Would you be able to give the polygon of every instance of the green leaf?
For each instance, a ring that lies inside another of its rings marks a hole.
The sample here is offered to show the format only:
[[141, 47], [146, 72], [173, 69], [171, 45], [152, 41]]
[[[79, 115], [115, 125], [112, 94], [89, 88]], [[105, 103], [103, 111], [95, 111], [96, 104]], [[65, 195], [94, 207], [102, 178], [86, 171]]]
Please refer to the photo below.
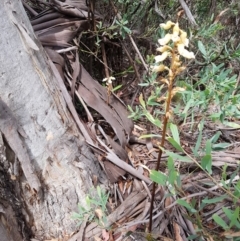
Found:
[[198, 43], [198, 47], [202, 54], [203, 54], [206, 58], [207, 54], [206, 50], [202, 42], [199, 40]]
[[207, 204], [203, 202], [202, 203], [201, 201], [200, 206], [198, 210], [200, 211], [204, 210], [203, 209]]
[[206, 145], [206, 153], [207, 155], [211, 155], [212, 148], [212, 144], [210, 140], [207, 140]]
[[221, 150], [225, 149], [230, 146], [232, 145], [229, 143], [216, 143], [218, 144], [213, 144], [212, 147], [213, 150], [218, 151], [216, 150]]
[[184, 200], [180, 199], [176, 201], [178, 202], [177, 203], [182, 206], [186, 207], [191, 213], [195, 213], [198, 211], [196, 210], [187, 202]]
[[180, 147], [180, 141], [178, 129], [176, 125], [172, 123], [170, 123], [170, 128], [173, 138], [177, 144], [179, 144]]
[[166, 151], [165, 152], [166, 154], [174, 159], [174, 160], [184, 162], [190, 162], [188, 163], [194, 162], [187, 156], [182, 156], [178, 154], [172, 152]]
[[227, 177], [227, 167], [229, 166], [225, 163], [222, 169], [222, 179], [225, 181]]
[[127, 106], [130, 111], [130, 112], [134, 112], [131, 106], [129, 105]]
[[128, 28], [124, 26], [123, 27], [124, 31], [129, 34], [131, 33], [131, 30]]
[[197, 153], [200, 147], [202, 139], [202, 132], [204, 124], [204, 120], [202, 120], [199, 124], [198, 129], [199, 127], [199, 135], [195, 146], [193, 151], [195, 156], [199, 156], [198, 155]]
[[150, 170], [150, 179], [155, 182], [161, 185], [166, 185], [167, 177], [166, 175], [158, 171], [154, 170]]
[[231, 221], [229, 227], [230, 228], [231, 228], [236, 224], [238, 219], [240, 219], [240, 211], [239, 213], [240, 209], [239, 207], [237, 207], [234, 212], [232, 216]]
[[208, 171], [210, 175], [211, 173], [212, 175], [212, 156], [208, 154], [204, 156], [201, 160], [201, 164], [202, 168]]
[[146, 111], [144, 114], [150, 122], [157, 126], [157, 127], [161, 128], [162, 124], [160, 120], [156, 118], [156, 119], [148, 112]]
[[220, 217], [216, 214], [215, 213], [212, 217], [215, 222], [225, 230], [229, 229], [229, 228], [225, 221]]
[[194, 100], [193, 99], [189, 99], [189, 100], [186, 105], [182, 113], [183, 114], [187, 114], [187, 113], [189, 109], [192, 105], [194, 102]]
[[138, 138], [140, 139], [149, 138], [156, 137], [160, 137], [158, 138], [162, 137], [160, 135], [152, 134], [144, 134], [146, 135], [142, 135]]
[[142, 92], [139, 97], [139, 101], [143, 108], [146, 109], [145, 100], [144, 102]]
[[225, 207], [222, 208], [228, 219], [231, 220], [233, 213], [233, 211]]
[[173, 138], [169, 137], [167, 138], [166, 138], [168, 142], [172, 144], [173, 148], [174, 147], [179, 151], [183, 152], [183, 149]]
[[91, 200], [89, 196], [87, 195], [85, 199], [86, 200], [86, 204], [89, 208], [91, 205]]
[[123, 85], [119, 85], [112, 89], [112, 92], [114, 92], [121, 88], [122, 86]]
[[174, 185], [177, 180], [178, 172], [175, 170], [170, 170], [169, 173], [168, 178], [168, 182], [173, 185]]
[[221, 134], [221, 132], [219, 131], [210, 139], [211, 143], [215, 143], [219, 138]]
[[168, 171], [169, 170], [174, 170], [175, 169], [174, 162], [173, 158], [172, 157], [168, 157], [167, 162]]
[[203, 203], [210, 204], [220, 202], [226, 198], [228, 196], [224, 195], [219, 197], [211, 199], [206, 198], [202, 200]]
[[99, 197], [101, 198], [102, 195], [100, 186], [97, 186], [97, 192]]

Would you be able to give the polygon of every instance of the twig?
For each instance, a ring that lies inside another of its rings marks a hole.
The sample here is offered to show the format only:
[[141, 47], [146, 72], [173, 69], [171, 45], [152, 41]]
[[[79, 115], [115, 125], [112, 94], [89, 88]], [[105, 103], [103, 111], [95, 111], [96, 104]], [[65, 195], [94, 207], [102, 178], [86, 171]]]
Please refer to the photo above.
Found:
[[[76, 89], [75, 92], [75, 93], [79, 100], [83, 106], [83, 108], [84, 108], [86, 112], [88, 117], [88, 121], [92, 123], [94, 122], [94, 120], [89, 110], [88, 109], [88, 108], [80, 95]], [[72, 82], [67, 78], [66, 78], [70, 87], [72, 86]]]
[[[125, 52], [127, 55], [130, 62], [133, 66], [138, 82], [138, 84], [143, 82], [142, 81], [140, 77], [140, 75], [138, 71], [135, 63], [131, 57], [131, 56], [128, 51], [124, 43], [120, 40], [121, 43]], [[131, 108], [133, 105], [133, 103], [136, 97], [141, 90], [141, 93], [143, 88], [142, 86], [138, 86], [138, 87], [134, 94], [130, 103]], [[144, 93], [143, 94], [144, 96]], [[145, 99], [145, 96], [144, 97]]]
[[79, 48], [76, 46], [72, 46], [72, 47], [60, 49], [61, 50], [56, 50], [57, 53], [63, 53], [68, 52], [73, 50], [77, 50]]
[[189, 20], [192, 25], [197, 25], [197, 24], [190, 10], [184, 0], [179, 0], [179, 1], [187, 16]]
[[140, 76], [140, 75], [137, 69], [136, 65], [128, 51], [124, 43], [120, 40], [121, 43], [124, 50], [127, 55], [130, 62], [133, 66], [135, 72], [138, 82], [138, 84], [142, 82]]

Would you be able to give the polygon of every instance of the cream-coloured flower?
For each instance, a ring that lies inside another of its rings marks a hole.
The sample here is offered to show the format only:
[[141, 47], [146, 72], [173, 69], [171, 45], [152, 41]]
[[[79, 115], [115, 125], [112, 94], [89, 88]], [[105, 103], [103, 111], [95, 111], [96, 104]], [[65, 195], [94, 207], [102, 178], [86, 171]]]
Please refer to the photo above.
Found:
[[173, 28], [173, 34], [179, 35], [179, 30], [180, 32], [178, 21]]
[[106, 82], [106, 85], [112, 84], [112, 81], [115, 80], [115, 77], [109, 76], [111, 77], [105, 78], [101, 81]]
[[168, 52], [164, 52], [160, 55], [155, 56], [155, 59], [156, 63], [161, 62], [167, 58], [169, 54]]
[[169, 42], [172, 38], [172, 34], [168, 34], [170, 33], [166, 34], [163, 38], [158, 40], [159, 44], [163, 46], [164, 45], [168, 44]]
[[165, 23], [161, 23], [160, 26], [162, 28], [166, 30], [170, 29], [173, 25], [174, 25], [176, 24], [171, 21], [167, 21], [166, 25]]
[[179, 36], [175, 34], [174, 36], [173, 34], [171, 39], [173, 42], [177, 42], [181, 39], [180, 38]]
[[165, 70], [166, 66], [162, 64], [154, 66], [151, 66], [152, 71], [155, 72], [161, 72]]
[[184, 44], [180, 43], [182, 44], [178, 44], [177, 46], [179, 54], [184, 57], [188, 59], [192, 59], [195, 58], [194, 53], [192, 52], [190, 52], [184, 48]]
[[172, 41], [175, 42], [176, 42], [180, 40], [179, 34], [180, 28], [179, 30], [179, 25], [177, 22], [173, 28]]
[[184, 46], [188, 47], [189, 43], [189, 39], [187, 39], [187, 33], [186, 32], [181, 30], [180, 33], [181, 31], [180, 37], [180, 41], [183, 45], [184, 43]]

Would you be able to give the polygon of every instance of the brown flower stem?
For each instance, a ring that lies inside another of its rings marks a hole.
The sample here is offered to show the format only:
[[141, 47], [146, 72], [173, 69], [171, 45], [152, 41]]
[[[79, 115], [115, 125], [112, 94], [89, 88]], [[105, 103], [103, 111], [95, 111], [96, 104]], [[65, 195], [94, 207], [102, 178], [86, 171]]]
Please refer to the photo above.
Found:
[[[172, 96], [173, 82], [176, 76], [176, 69], [173, 69], [174, 64], [176, 56], [175, 52], [176, 46], [173, 49], [172, 53], [171, 66], [170, 71], [172, 70], [175, 72], [170, 76], [169, 76], [168, 95], [166, 103], [165, 116], [164, 115], [163, 127], [161, 143], [160, 144], [158, 157], [156, 166], [155, 170], [158, 171], [160, 167], [161, 160], [164, 146], [165, 142], [166, 133], [167, 129], [167, 123], [168, 125], [170, 107]], [[152, 230], [152, 223], [153, 211], [153, 207], [155, 196], [156, 183], [154, 181], [153, 184], [152, 195], [150, 209], [149, 228], [149, 232], [153, 231]]]
[[[110, 76], [108, 67], [106, 55], [104, 43], [102, 42], [101, 44], [102, 54], [104, 66], [106, 78], [108, 79]], [[108, 83], [107, 92], [107, 103], [109, 106], [111, 92], [112, 88], [111, 89], [112, 85], [110, 86]]]

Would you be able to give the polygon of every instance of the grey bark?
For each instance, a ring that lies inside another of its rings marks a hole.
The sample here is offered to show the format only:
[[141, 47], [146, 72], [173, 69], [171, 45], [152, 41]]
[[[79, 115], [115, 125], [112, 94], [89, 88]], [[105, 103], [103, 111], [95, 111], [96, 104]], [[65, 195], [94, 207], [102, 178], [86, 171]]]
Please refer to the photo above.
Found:
[[0, 9], [0, 25], [1, 29], [0, 42], [1, 51], [0, 58], [1, 67], [0, 76], [0, 96], [10, 109], [19, 126], [24, 130], [26, 136], [20, 136], [22, 143], [25, 147], [36, 176], [40, 182], [42, 194], [40, 198], [36, 197], [24, 172], [18, 171], [17, 165], [21, 168], [22, 162], [18, 163], [17, 158], [12, 159], [8, 174], [13, 178], [18, 197], [23, 204], [23, 212], [26, 223], [32, 231], [34, 238], [41, 240], [53, 238], [60, 240], [66, 240], [76, 229], [76, 224], [71, 218], [71, 213], [75, 211], [78, 203], [84, 204], [84, 197], [92, 185], [92, 177], [101, 175], [99, 166], [94, 157], [86, 146], [83, 138], [72, 119], [65, 102], [58, 87], [57, 82], [48, 64], [47, 56], [34, 34], [20, 0], [4, 0]]

